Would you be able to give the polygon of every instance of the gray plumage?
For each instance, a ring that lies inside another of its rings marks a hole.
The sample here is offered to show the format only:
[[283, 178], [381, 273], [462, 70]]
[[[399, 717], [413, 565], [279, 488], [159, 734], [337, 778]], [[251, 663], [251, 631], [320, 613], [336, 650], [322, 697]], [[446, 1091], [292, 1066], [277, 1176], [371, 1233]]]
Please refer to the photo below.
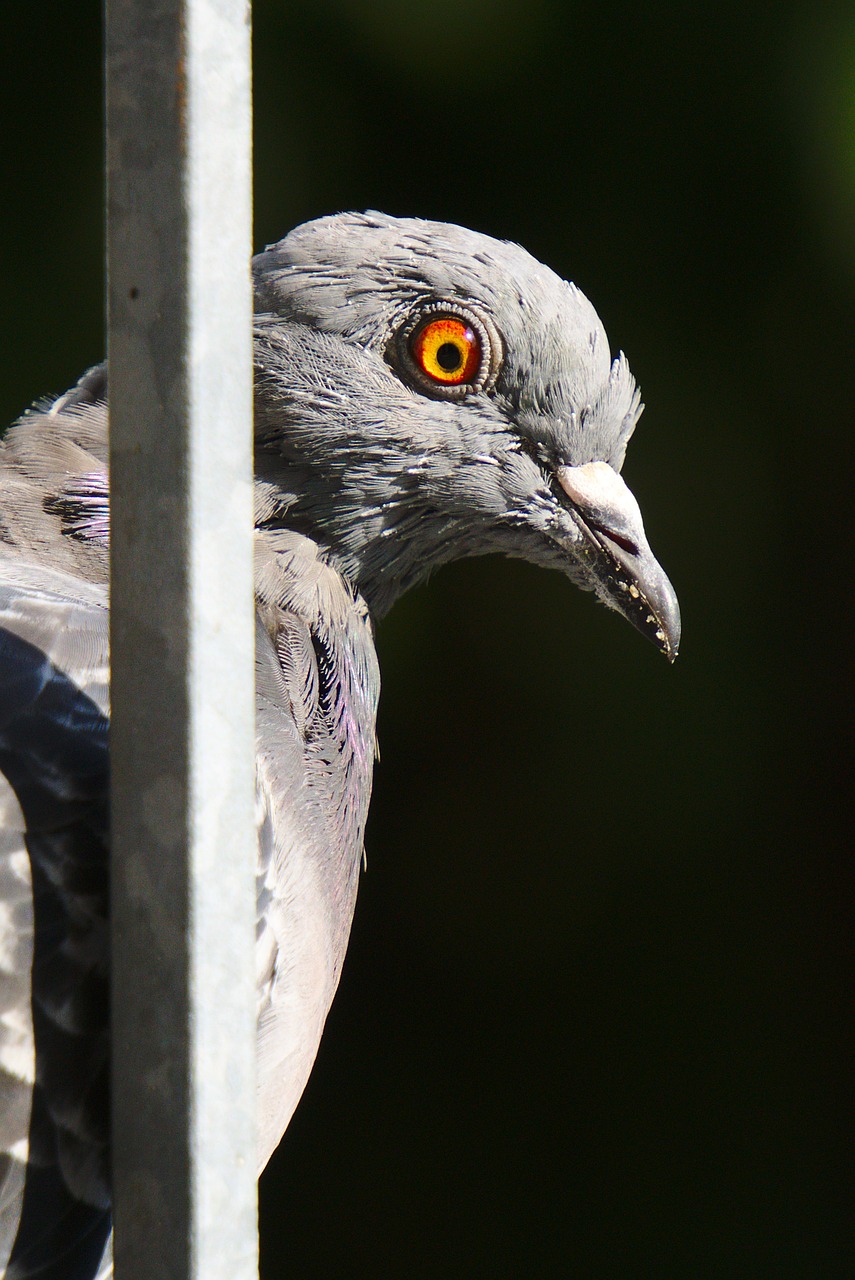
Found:
[[[587, 298], [519, 248], [450, 225], [369, 215], [343, 215], [304, 225], [256, 258], [256, 485], [259, 1169], [275, 1149], [306, 1083], [339, 978], [354, 906], [371, 784], [379, 678], [371, 628], [403, 591], [448, 559], [498, 551], [556, 568], [624, 614], [673, 658], [679, 638], [677, 600], [645, 541], [639, 510], [618, 474], [642, 404], [623, 355], [612, 361], [603, 327]], [[31, 410], [7, 435], [0, 449], [0, 1082], [0, 1275], [85, 1280], [110, 1273], [107, 1109], [108, 591], [107, 381], [99, 366], [62, 398]]]

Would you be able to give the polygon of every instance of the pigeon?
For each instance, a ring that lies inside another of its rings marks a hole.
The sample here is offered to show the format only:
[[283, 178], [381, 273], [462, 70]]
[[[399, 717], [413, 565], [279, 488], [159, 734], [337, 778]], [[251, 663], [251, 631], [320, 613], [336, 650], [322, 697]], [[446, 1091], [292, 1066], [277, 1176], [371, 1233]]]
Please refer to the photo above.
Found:
[[[448, 560], [498, 552], [558, 570], [627, 618], [672, 661], [681, 637], [677, 597], [647, 543], [638, 505], [619, 473], [643, 405], [623, 353], [613, 359], [600, 318], [584, 294], [517, 246], [454, 225], [368, 213], [328, 216], [299, 227], [254, 258], [255, 485], [258, 1169], [262, 1170], [285, 1130], [308, 1079], [340, 974], [354, 910], [376, 749], [375, 726], [380, 681], [373, 629], [400, 595]], [[102, 1280], [111, 1275], [108, 1101], [109, 597], [108, 375], [104, 365], [89, 370], [72, 390], [25, 413], [0, 443], [0, 1272], [11, 1280]]]

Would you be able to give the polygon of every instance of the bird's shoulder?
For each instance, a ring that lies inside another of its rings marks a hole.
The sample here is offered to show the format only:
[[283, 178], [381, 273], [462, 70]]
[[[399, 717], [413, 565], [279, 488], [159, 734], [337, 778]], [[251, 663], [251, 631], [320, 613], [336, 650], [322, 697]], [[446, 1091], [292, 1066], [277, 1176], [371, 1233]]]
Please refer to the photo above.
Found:
[[36, 565], [44, 565], [90, 582], [106, 584], [109, 572], [108, 426], [106, 367], [97, 366], [86, 373], [74, 388], [54, 400], [41, 402], [26, 412], [6, 433], [0, 445], [0, 544]]
[[[255, 592], [260, 625], [276, 658], [275, 670], [279, 676], [272, 688], [264, 670], [260, 671], [259, 695], [278, 701], [287, 700], [295, 726], [304, 741], [327, 732], [344, 746], [367, 734], [373, 746], [374, 722], [379, 691], [379, 673], [371, 620], [365, 601], [329, 560], [323, 548], [310, 538], [285, 528], [259, 529], [255, 533]], [[346, 704], [349, 716], [338, 715]]]
[[267, 796], [278, 840], [291, 842], [294, 823], [305, 823], [300, 839], [320, 866], [338, 857], [350, 860], [364, 821], [374, 758], [379, 675], [371, 620], [365, 603], [325, 556], [323, 549], [311, 539], [286, 529], [256, 531], [255, 582], [257, 613], [256, 680], [258, 785]]

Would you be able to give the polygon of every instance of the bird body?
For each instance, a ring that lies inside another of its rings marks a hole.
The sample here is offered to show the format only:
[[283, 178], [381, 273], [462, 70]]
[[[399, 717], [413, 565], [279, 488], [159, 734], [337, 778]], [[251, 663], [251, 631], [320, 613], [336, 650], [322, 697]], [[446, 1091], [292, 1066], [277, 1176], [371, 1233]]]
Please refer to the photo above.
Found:
[[[584, 296], [518, 248], [456, 227], [373, 214], [337, 216], [305, 225], [256, 258], [256, 606], [259, 1169], [274, 1151], [305, 1086], [340, 975], [355, 903], [371, 784], [379, 678], [372, 627], [404, 590], [449, 559], [499, 550], [557, 568], [619, 609], [672, 658], [680, 634], [676, 600], [647, 546], [637, 506], [617, 473], [641, 403], [623, 356], [612, 362], [600, 321]], [[90, 1279], [110, 1272], [107, 1083], [109, 710], [107, 376], [101, 365], [61, 398], [27, 413], [0, 445], [0, 1150], [0, 1275]]]

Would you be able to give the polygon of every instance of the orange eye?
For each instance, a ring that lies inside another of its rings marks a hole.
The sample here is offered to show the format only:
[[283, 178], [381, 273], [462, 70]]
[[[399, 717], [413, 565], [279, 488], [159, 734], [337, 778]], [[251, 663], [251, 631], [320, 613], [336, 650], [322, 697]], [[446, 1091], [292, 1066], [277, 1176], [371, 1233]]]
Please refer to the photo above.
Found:
[[412, 340], [412, 355], [418, 368], [435, 382], [447, 386], [458, 386], [472, 381], [478, 373], [482, 362], [481, 340], [475, 330], [462, 320], [451, 317], [442, 317], [430, 320], [417, 330]]

